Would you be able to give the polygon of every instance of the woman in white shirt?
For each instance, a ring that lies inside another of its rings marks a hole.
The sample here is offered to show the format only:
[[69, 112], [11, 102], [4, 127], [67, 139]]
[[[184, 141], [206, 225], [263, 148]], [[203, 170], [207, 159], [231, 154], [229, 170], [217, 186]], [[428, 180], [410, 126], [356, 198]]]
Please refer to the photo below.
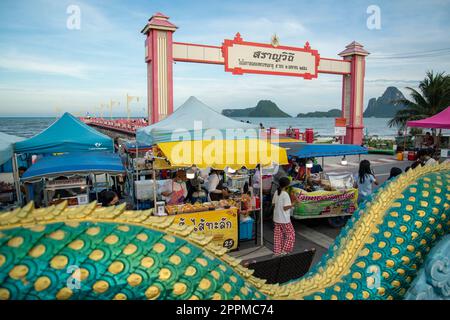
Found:
[[274, 205], [274, 212], [273, 216], [274, 226], [274, 255], [283, 255], [292, 252], [295, 242], [295, 231], [290, 219], [290, 212], [293, 207], [289, 195], [286, 191], [286, 189], [290, 184], [290, 180], [286, 176], [279, 179], [279, 186], [273, 197], [272, 202]]
[[207, 189], [209, 195], [209, 199], [212, 201], [217, 201], [222, 199], [226, 196], [228, 195], [227, 189], [223, 187], [222, 182], [219, 176], [219, 174], [217, 170], [211, 169], [210, 175], [209, 175], [208, 179], [205, 184], [205, 188]]

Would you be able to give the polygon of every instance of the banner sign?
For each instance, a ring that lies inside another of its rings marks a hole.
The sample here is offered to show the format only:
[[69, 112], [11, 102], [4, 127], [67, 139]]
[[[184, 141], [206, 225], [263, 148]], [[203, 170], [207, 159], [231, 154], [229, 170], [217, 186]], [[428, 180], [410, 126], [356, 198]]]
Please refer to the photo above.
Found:
[[243, 41], [238, 32], [233, 40], [224, 40], [222, 47], [222, 52], [224, 59], [225, 71], [240, 75], [246, 73], [275, 75], [294, 76], [310, 79], [317, 78], [320, 56], [317, 50], [312, 50], [308, 42], [301, 48], [282, 46], [275, 46], [271, 44], [256, 43]]
[[335, 118], [335, 136], [346, 136], [346, 125], [347, 119], [345, 118]]
[[292, 215], [301, 217], [304, 216], [312, 216], [332, 214], [332, 215], [339, 214], [350, 214], [356, 211], [358, 194], [357, 188], [344, 191], [334, 191], [326, 192], [328, 191], [318, 192], [304, 193], [296, 196], [300, 202], [295, 207]]
[[181, 226], [187, 225], [194, 226], [194, 232], [207, 236], [212, 236], [213, 238], [212, 242], [222, 247], [224, 247], [230, 250], [237, 249], [238, 245], [238, 219], [237, 208], [210, 211], [191, 213], [179, 214], [175, 215], [175, 219], [174, 222]]

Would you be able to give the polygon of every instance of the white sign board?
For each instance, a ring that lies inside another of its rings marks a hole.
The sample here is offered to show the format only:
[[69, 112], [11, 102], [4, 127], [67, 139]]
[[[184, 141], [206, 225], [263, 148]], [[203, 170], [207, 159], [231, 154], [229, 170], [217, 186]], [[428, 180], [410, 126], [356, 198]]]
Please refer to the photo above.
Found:
[[234, 74], [242, 74], [247, 73], [294, 76], [302, 77], [306, 79], [317, 78], [320, 58], [317, 50], [312, 50], [307, 42], [304, 48], [300, 48], [281, 46], [275, 46], [268, 44], [245, 42], [237, 35], [234, 40], [225, 40], [222, 49], [224, 57], [225, 66], [225, 70]]
[[335, 136], [346, 136], [346, 127], [335, 127]]

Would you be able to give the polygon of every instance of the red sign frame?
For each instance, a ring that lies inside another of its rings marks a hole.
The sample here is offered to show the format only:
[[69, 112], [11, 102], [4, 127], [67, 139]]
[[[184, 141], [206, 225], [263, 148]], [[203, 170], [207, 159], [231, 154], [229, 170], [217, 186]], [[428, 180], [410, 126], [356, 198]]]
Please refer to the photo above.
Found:
[[[246, 73], [257, 74], [279, 75], [286, 76], [291, 76], [302, 77], [307, 80], [310, 80], [318, 77], [318, 69], [320, 61], [320, 55], [317, 50], [311, 49], [308, 41], [303, 48], [296, 47], [282, 46], [274, 46], [270, 44], [259, 43], [243, 41], [243, 40], [238, 32], [233, 40], [225, 39], [222, 45], [222, 54], [224, 58], [224, 64], [226, 72], [230, 72], [235, 75], [242, 75]], [[228, 61], [228, 48], [232, 47], [235, 44], [260, 47], [265, 48], [277, 49], [284, 50], [296, 51], [309, 53], [315, 57], [315, 75], [308, 72], [304, 73], [289, 72], [285, 72], [267, 71], [247, 69], [241, 67], [229, 68]]]

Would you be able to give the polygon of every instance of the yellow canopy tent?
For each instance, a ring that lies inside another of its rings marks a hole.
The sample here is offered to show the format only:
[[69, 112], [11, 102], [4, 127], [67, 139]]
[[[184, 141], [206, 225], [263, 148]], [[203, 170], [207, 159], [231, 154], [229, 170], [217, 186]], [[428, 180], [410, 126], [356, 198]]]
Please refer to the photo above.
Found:
[[253, 169], [259, 164], [263, 166], [269, 166], [273, 164], [278, 164], [283, 165], [288, 163], [287, 154], [285, 149], [260, 139], [244, 139], [240, 140], [204, 140], [192, 141], [162, 142], [157, 144], [160, 149], [172, 166], [179, 167], [188, 167], [195, 165], [200, 168], [205, 168], [210, 167], [221, 170], [227, 167], [237, 170], [244, 166], [248, 169]]
[[[155, 162], [155, 168], [161, 167], [160, 169], [169, 165], [173, 167], [190, 167], [194, 165], [199, 168], [204, 168], [211, 167], [219, 170], [223, 170], [227, 167], [236, 170], [245, 167], [248, 169], [254, 169], [259, 163], [260, 167], [260, 183], [262, 186], [262, 167], [271, 166], [274, 164], [283, 165], [288, 164], [287, 154], [286, 149], [277, 146], [265, 140], [257, 139], [237, 139], [235, 140], [198, 140], [163, 142], [157, 143], [158, 148], [160, 149], [167, 161]], [[262, 247], [264, 241], [263, 230], [263, 206], [261, 200], [260, 213], [260, 242]], [[263, 198], [262, 188], [260, 188], [260, 199]]]

